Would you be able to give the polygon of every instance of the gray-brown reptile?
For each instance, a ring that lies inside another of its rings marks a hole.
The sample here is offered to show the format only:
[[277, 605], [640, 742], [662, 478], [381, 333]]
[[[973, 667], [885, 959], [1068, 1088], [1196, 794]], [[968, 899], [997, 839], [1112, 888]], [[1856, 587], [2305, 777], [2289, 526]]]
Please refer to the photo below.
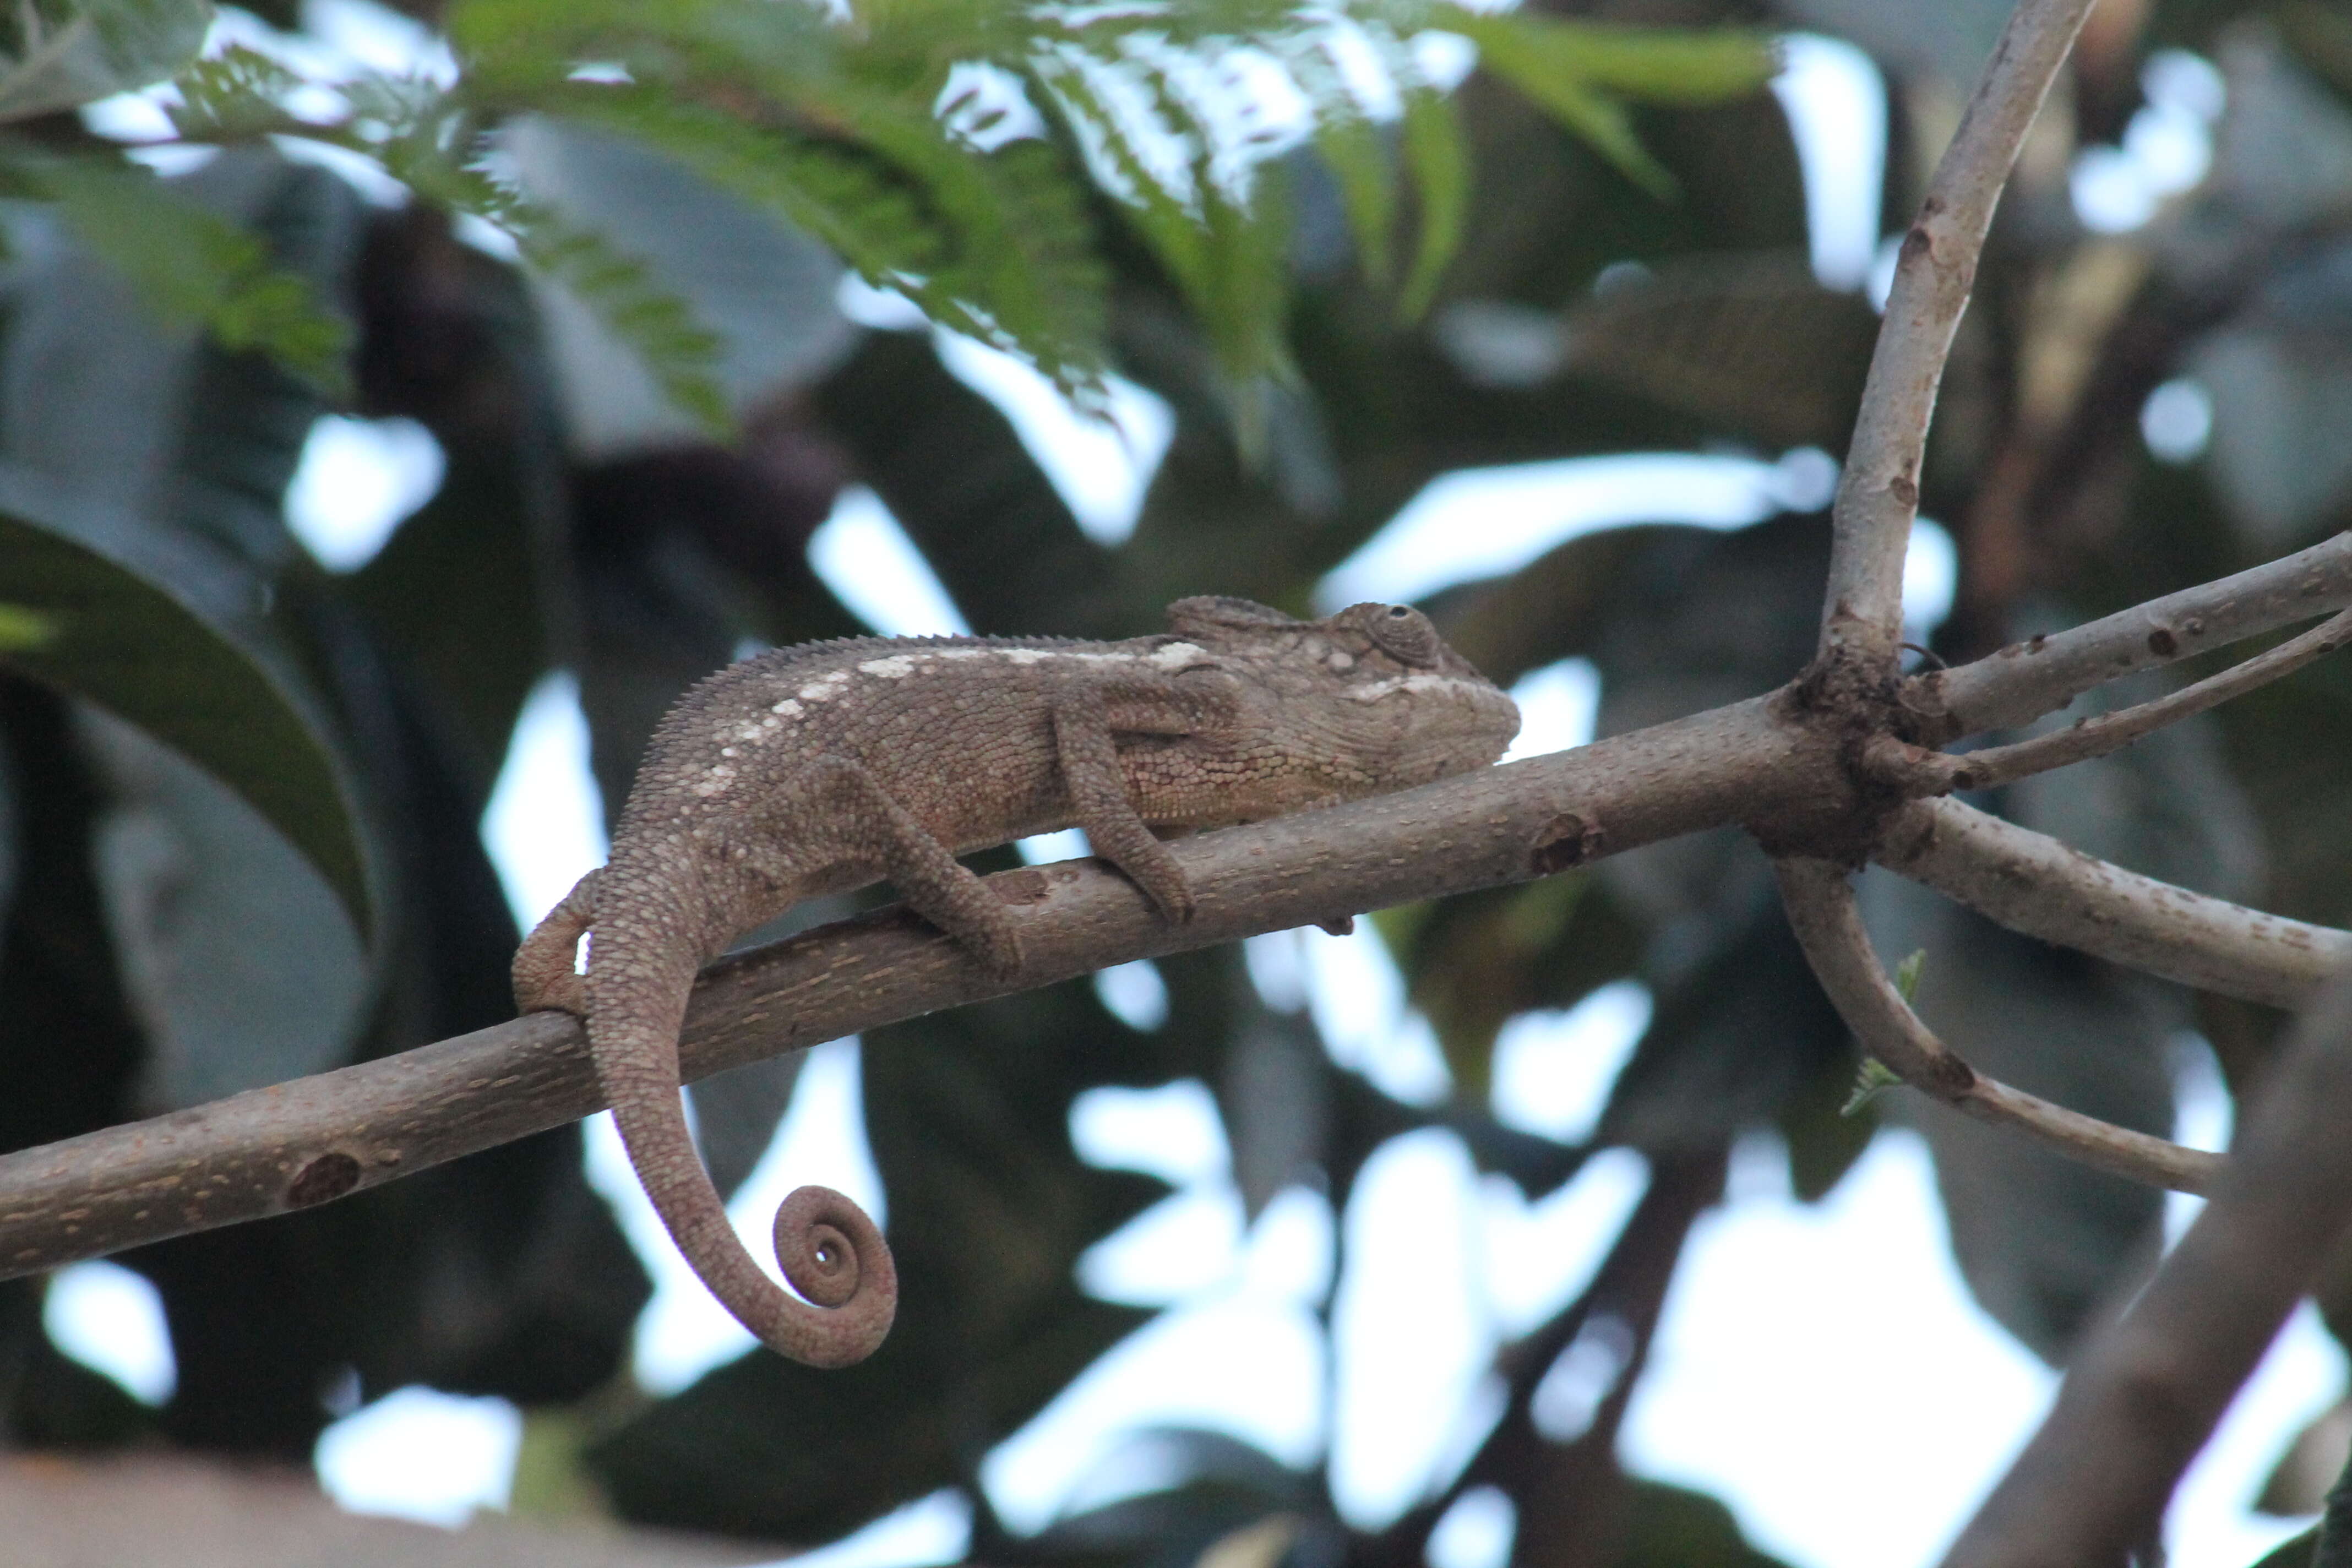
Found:
[[[1017, 973], [1022, 952], [1015, 921], [956, 855], [1075, 825], [1174, 922], [1190, 919], [1193, 897], [1157, 830], [1224, 826], [1417, 784], [1492, 763], [1518, 729], [1517, 708], [1407, 606], [1362, 604], [1307, 623], [1244, 600], [1204, 596], [1169, 606], [1169, 633], [1118, 642], [1009, 638], [849, 639], [773, 650], [716, 673], [685, 694], [657, 729], [621, 817], [607, 866], [587, 875], [523, 942], [512, 967], [519, 1006], [568, 1010], [585, 1017], [594, 1065], [641, 1182], [680, 1248], [715, 1295], [761, 1341], [795, 1360], [827, 1367], [862, 1360], [886, 1335], [897, 1307], [896, 1270], [877, 1229], [856, 1204], [825, 1187], [801, 1187], [779, 1208], [774, 1233], [780, 1264], [806, 1303], [778, 1289], [742, 1246], [693, 1146], [679, 1094], [677, 1037], [697, 970], [736, 937], [804, 899], [887, 879], [916, 910], [995, 973]], [[592, 933], [586, 974], [573, 972], [582, 934]]]

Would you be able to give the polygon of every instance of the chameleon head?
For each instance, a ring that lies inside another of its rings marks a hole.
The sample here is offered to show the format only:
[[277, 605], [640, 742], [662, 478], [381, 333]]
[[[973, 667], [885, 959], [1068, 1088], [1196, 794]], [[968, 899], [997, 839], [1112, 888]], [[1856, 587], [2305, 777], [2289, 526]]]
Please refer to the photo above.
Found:
[[1248, 600], [1217, 597], [1181, 600], [1168, 608], [1171, 628], [1215, 663], [1241, 676], [1242, 731], [1235, 742], [1246, 753], [1260, 744], [1278, 759], [1245, 792], [1251, 815], [1271, 815], [1317, 801], [1393, 791], [1486, 766], [1500, 757], [1519, 728], [1519, 713], [1509, 697], [1445, 644], [1423, 614], [1404, 605], [1359, 604], [1318, 621], [1299, 621]]

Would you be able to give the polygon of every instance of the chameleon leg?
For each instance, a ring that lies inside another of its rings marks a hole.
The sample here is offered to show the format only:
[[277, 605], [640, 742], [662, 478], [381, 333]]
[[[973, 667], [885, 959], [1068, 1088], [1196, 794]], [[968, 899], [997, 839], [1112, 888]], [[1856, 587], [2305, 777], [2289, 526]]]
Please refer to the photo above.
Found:
[[857, 762], [833, 754], [814, 759], [768, 813], [788, 836], [796, 825], [824, 821], [860, 844], [908, 903], [996, 975], [1017, 973], [1022, 961], [1019, 938], [1012, 917], [982, 882]]
[[1136, 811], [1118, 760], [1110, 728], [1099, 703], [1077, 698], [1055, 706], [1052, 722], [1063, 781], [1079, 826], [1083, 827], [1094, 850], [1134, 881], [1171, 923], [1184, 923], [1193, 916], [1194, 900], [1178, 862]]
[[518, 949], [509, 972], [519, 1013], [547, 1009], [564, 1011], [583, 1018], [589, 1011], [585, 978], [574, 970], [579, 939], [592, 928], [594, 905], [594, 887], [601, 872], [593, 869], [578, 880], [563, 900], [541, 920]]

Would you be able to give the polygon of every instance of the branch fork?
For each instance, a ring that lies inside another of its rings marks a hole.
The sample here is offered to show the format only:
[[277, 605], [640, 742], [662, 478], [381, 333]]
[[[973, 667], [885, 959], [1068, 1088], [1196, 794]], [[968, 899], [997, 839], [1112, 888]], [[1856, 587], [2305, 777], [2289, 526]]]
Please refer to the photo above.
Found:
[[[2352, 936], [2291, 925], [2123, 873], [1937, 795], [1994, 785], [2109, 752], [2352, 641], [2352, 612], [2167, 697], [2005, 746], [1953, 756], [1921, 746], [2029, 722], [2117, 675], [2347, 605], [2345, 535], [2298, 557], [1994, 656], [1973, 668], [1912, 678], [1903, 710], [1943, 709], [1944, 723], [1907, 735], [1890, 724], [1851, 752], [1856, 792], [1912, 796], [1909, 805], [1881, 814], [1874, 854], [2013, 925], [2186, 979], [2251, 979], [2264, 999], [2302, 999], [2331, 965], [2341, 974], [2299, 1028], [2271, 1094], [2251, 1108], [2230, 1161], [2066, 1111], [1978, 1074], [1929, 1031], [1888, 979], [1864, 933], [1843, 863], [1781, 852], [1774, 860], [1784, 905], [1810, 963], [1865, 1048], [1907, 1082], [1972, 1116], [2021, 1128], [2090, 1164], [2140, 1180], [2217, 1195], [2141, 1298], [2080, 1356], [2045, 1426], [1952, 1550], [1947, 1568], [2059, 1568], [2116, 1562], [2159, 1536], [2164, 1500], [2352, 1214], [2352, 973], [2344, 964]], [[1867, 691], [1873, 673], [1893, 673], [1900, 637], [1900, 576], [1936, 389], [2001, 185], [2093, 0], [2020, 0], [1905, 241], [1833, 514], [1832, 550], [1815, 666], [1824, 686]]]

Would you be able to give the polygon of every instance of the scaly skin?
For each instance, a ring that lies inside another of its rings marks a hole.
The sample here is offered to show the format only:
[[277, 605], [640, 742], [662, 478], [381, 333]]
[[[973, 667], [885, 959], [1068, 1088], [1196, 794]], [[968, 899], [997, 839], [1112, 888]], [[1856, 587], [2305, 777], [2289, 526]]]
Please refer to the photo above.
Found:
[[[1407, 607], [1364, 604], [1310, 623], [1238, 599], [1196, 598], [1170, 606], [1171, 633], [1113, 643], [992, 638], [853, 639], [775, 650], [720, 671], [688, 691], [658, 726], [619, 823], [608, 865], [584, 878], [520, 946], [512, 971], [520, 1009], [558, 1008], [585, 1016], [594, 1066], [640, 1179], [679, 1247], [714, 1294], [767, 1345], [811, 1365], [845, 1366], [873, 1352], [896, 1314], [896, 1270], [879, 1232], [856, 1204], [826, 1188], [802, 1187], [778, 1211], [779, 1262], [806, 1303], [776, 1288], [739, 1241], [693, 1145], [679, 1096], [677, 1037], [697, 969], [740, 934], [811, 896], [889, 879], [912, 906], [995, 973], [1016, 973], [1022, 955], [1015, 921], [955, 856], [1075, 825], [1174, 922], [1191, 918], [1192, 891], [1155, 830], [1223, 826], [1412, 785], [1492, 763], [1517, 731], [1517, 709]], [[593, 934], [586, 976], [572, 972], [579, 937]]]

